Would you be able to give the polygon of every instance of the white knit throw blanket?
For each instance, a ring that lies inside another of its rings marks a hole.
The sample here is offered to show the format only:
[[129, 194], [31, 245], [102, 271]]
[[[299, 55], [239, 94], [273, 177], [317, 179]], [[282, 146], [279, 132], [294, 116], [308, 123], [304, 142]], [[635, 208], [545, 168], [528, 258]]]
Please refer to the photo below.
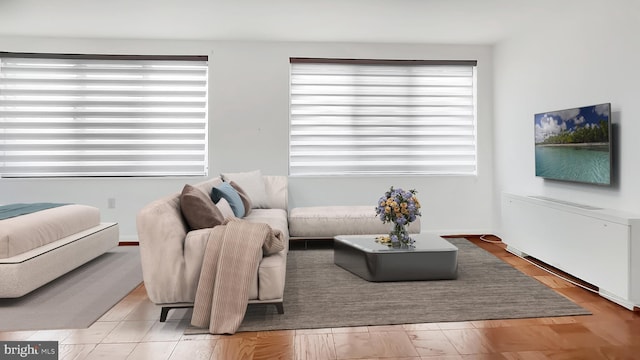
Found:
[[197, 327], [204, 328], [208, 327], [211, 334], [234, 334], [239, 327], [244, 317], [248, 303], [249, 289], [263, 255], [273, 254], [283, 249], [284, 245], [281, 232], [273, 229], [268, 225], [263, 223], [253, 223], [242, 220], [233, 220], [224, 225], [217, 226], [211, 231], [206, 248], [195, 300], [191, 324]]

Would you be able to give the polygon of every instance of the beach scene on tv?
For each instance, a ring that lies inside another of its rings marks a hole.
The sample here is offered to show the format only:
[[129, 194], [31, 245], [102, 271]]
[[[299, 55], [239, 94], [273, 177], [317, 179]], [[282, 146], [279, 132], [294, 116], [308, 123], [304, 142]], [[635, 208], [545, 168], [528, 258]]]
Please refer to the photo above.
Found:
[[535, 115], [535, 154], [536, 176], [553, 179], [606, 185], [610, 185], [610, 123], [610, 103], [543, 113]]

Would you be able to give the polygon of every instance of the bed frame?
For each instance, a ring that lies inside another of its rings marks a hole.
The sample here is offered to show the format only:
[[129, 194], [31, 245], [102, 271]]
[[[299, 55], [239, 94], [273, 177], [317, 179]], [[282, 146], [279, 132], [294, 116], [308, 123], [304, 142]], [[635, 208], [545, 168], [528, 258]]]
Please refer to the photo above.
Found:
[[101, 223], [101, 224], [34, 249], [8, 258], [0, 259], [0, 298], [14, 298], [22, 296], [61, 276], [117, 246], [119, 241], [119, 228], [117, 223]]

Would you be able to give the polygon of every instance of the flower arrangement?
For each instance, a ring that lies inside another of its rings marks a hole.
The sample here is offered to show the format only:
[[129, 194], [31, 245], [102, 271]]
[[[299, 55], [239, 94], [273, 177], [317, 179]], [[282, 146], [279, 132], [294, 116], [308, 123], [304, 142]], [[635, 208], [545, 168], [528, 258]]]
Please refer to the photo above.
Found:
[[392, 185], [390, 189], [378, 201], [376, 212], [377, 215], [383, 223], [392, 223], [394, 226], [388, 236], [383, 236], [376, 239], [377, 242], [391, 246], [410, 245], [415, 242], [410, 236], [405, 226], [414, 221], [421, 215], [420, 210], [421, 206], [415, 194], [418, 192], [414, 189], [405, 192], [402, 188], [395, 189]]

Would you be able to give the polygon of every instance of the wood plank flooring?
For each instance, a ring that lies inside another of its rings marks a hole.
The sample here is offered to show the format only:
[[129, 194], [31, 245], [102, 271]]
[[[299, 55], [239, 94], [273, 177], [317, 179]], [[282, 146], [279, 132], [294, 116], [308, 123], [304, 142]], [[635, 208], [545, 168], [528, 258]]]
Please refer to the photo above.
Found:
[[640, 313], [627, 310], [592, 293], [553, 276], [504, 250], [504, 245], [482, 242], [476, 237], [469, 237], [471, 241], [554, 290], [590, 310], [594, 315], [585, 316], [420, 324], [385, 326], [241, 333], [231, 336], [207, 335], [182, 335], [189, 320], [185, 318], [187, 310], [173, 310], [165, 324], [158, 321], [160, 309], [149, 301], [142, 285], [133, 291], [89, 328], [40, 331], [0, 332], [0, 340], [56, 340], [60, 342], [60, 359], [151, 359], [155, 360], [198, 359], [397, 359], [498, 359], [521, 360], [556, 359], [640, 359]]

